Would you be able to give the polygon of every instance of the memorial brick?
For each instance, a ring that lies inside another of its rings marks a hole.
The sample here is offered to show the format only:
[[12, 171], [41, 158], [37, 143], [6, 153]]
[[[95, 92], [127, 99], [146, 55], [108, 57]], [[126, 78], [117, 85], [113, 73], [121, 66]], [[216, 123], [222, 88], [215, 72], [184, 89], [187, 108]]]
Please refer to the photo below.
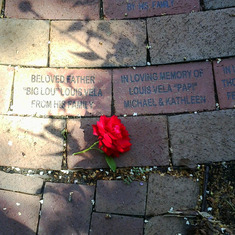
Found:
[[35, 118], [29, 117], [5, 116], [0, 116], [0, 133], [1, 131], [0, 140], [1, 143], [0, 148], [0, 166], [11, 166], [23, 168], [37, 168], [59, 170], [61, 169], [63, 152], [63, 139], [61, 132], [65, 127], [65, 121], [63, 120]]
[[51, 27], [50, 66], [55, 67], [108, 67], [112, 66], [116, 67], [123, 66], [142, 66], [146, 65], [146, 57], [147, 53], [145, 41], [146, 41], [146, 22], [143, 20], [118, 20], [116, 21], [52, 21]]
[[62, 69], [35, 69], [21, 68], [16, 71], [14, 87], [13, 112], [19, 114], [57, 115], [86, 116], [94, 115], [98, 116], [103, 114], [110, 115], [111, 111], [111, 72], [106, 70], [87, 70], [83, 69], [79, 70], [73, 69], [74, 70]]
[[187, 61], [194, 61], [229, 56], [235, 56], [235, 34], [230, 32], [235, 32], [235, 17], [231, 17], [235, 14], [235, 9], [232, 8], [215, 11], [209, 11], [187, 14], [148, 18], [147, 23], [149, 42], [151, 48], [150, 50], [151, 64], [160, 64], [173, 63]]
[[0, 102], [1, 104], [0, 109], [0, 113], [4, 114], [5, 113], [8, 111], [10, 105], [11, 97], [11, 93], [13, 81], [14, 69], [10, 67], [0, 65], [0, 77], [1, 81], [0, 92]]
[[99, 15], [100, 7], [99, 0], [86, 1], [68, 0], [70, 1], [46, 0], [29, 0], [25, 1], [19, 0], [7, 0], [5, 4], [6, 4], [5, 9], [5, 15], [9, 18], [13, 18], [36, 19], [65, 19], [92, 20], [90, 19], [99, 20]]
[[223, 8], [231, 7], [235, 7], [235, 1], [233, 0], [222, 0], [224, 1], [218, 0], [203, 0], [204, 4], [206, 10], [216, 9]]
[[27, 66], [47, 66], [48, 60], [48, 52], [49, 30], [49, 21], [45, 20], [32, 20], [14, 19], [10, 19], [4, 18], [0, 20], [0, 49], [1, 53], [0, 60], [0, 64], [22, 65]]
[[[169, 164], [168, 134], [167, 133], [167, 119], [163, 116], [148, 116], [146, 117], [133, 117], [121, 118], [122, 123], [124, 124], [130, 135], [132, 145], [131, 150], [125, 153], [121, 154], [119, 158], [114, 158], [118, 167], [143, 166], [165, 166]], [[68, 132], [68, 139], [67, 153], [68, 159], [68, 168], [73, 169], [82, 168], [86, 169], [97, 168], [109, 168], [105, 160], [104, 155], [97, 151], [93, 150], [74, 156], [73, 153], [83, 150], [91, 146], [95, 142], [97, 141], [97, 137], [93, 135], [93, 131], [92, 124], [96, 124], [98, 120], [97, 118], [80, 118], [82, 119], [68, 120], [67, 126]]]
[[116, 69], [113, 73], [113, 79], [114, 101], [116, 114], [120, 115], [127, 114], [132, 115], [133, 113], [142, 114], [153, 114], [168, 113], [187, 112], [209, 110], [215, 109], [215, 103], [213, 77], [211, 64], [208, 62], [197, 62], [199, 63], [194, 63], [171, 65], [167, 65], [156, 67], [155, 66], [132, 69], [133, 68], [123, 69]]
[[42, 235], [47, 234], [89, 234], [89, 228], [90, 220], [92, 209], [92, 202], [94, 198], [95, 187], [87, 185], [78, 185], [51, 183], [46, 183], [43, 198], [42, 212], [41, 213], [42, 216], [40, 220], [38, 234]]
[[228, 161], [235, 160], [234, 152], [235, 146], [234, 138], [235, 128], [235, 109], [223, 110], [211, 112], [207, 112], [196, 114], [177, 115], [169, 117], [169, 132], [171, 144], [173, 165], [182, 166], [186, 166], [192, 168], [196, 168], [197, 164]]
[[104, 14], [105, 18], [112, 19], [136, 18], [145, 17], [174, 14], [189, 13], [193, 11], [200, 11], [200, 0], [193, 0], [189, 1], [185, 0], [166, 0], [162, 1], [154, 0], [128, 0], [130, 1], [122, 0], [104, 0], [103, 3]]
[[215, 76], [217, 90], [217, 94], [218, 94], [220, 108], [235, 108], [235, 58], [230, 58], [232, 59], [225, 59], [218, 63], [216, 61], [213, 63]]

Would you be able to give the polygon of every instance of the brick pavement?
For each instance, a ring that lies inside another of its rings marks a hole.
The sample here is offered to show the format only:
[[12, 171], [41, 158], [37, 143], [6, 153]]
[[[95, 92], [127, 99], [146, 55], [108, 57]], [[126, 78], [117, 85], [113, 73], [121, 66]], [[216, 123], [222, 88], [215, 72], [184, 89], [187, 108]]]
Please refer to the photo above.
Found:
[[[234, 89], [235, 59], [235, 17], [235, 3], [230, 0], [223, 1], [197, 0], [190, 1], [181, 0], [167, 1], [139, 0], [122, 1], [112, 0], [72, 1], [0, 0], [0, 7], [2, 14], [0, 20], [0, 77], [2, 82], [0, 89], [0, 132], [0, 168], [5, 171], [0, 171], [0, 234], [7, 234], [119, 234], [141, 234], [145, 235], [158, 234], [186, 234], [191, 227], [191, 220], [186, 216], [179, 218], [174, 213], [184, 212], [191, 213], [204, 209], [200, 202], [208, 199], [203, 183], [208, 180], [201, 175], [198, 179], [195, 175], [198, 165], [216, 163], [224, 165], [235, 160], [234, 131], [235, 124], [234, 119], [235, 96]], [[129, 132], [132, 145], [132, 149], [116, 160], [118, 171], [124, 171], [122, 175], [110, 173], [102, 154], [92, 151], [76, 156], [72, 154], [85, 148], [97, 140], [92, 134], [92, 126], [102, 114], [109, 116], [118, 115]], [[77, 179], [70, 180], [71, 174], [77, 174]], [[89, 172], [94, 180], [86, 181], [90, 176], [84, 172]], [[53, 174], [57, 175], [54, 179], [50, 178]], [[185, 169], [191, 173], [186, 174]]]

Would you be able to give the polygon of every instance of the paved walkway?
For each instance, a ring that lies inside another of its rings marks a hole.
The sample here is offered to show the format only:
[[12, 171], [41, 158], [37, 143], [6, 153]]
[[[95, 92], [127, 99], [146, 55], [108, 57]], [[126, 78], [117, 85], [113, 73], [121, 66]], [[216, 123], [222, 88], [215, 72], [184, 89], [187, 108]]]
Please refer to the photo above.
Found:
[[[217, 191], [212, 191], [208, 188], [213, 180], [210, 174], [213, 164], [226, 168], [234, 165], [235, 155], [235, 89], [235, 0], [168, 0], [164, 1], [142, 0], [119, 1], [115, 0], [68, 1], [58, 0], [0, 0], [1, 17], [0, 22], [0, 76], [1, 80], [0, 133], [0, 234], [88, 234], [147, 235], [204, 234], [235, 233], [232, 220], [224, 223], [217, 218], [220, 214], [214, 197]], [[115, 174], [109, 170], [102, 155], [93, 151], [77, 156], [71, 154], [92, 145], [97, 139], [92, 134], [92, 126], [102, 114], [109, 116], [118, 115], [130, 133], [132, 149], [116, 160], [118, 168]], [[235, 179], [231, 177], [222, 187], [230, 186], [226, 192], [234, 196]], [[226, 199], [231, 207], [227, 211], [232, 218], [234, 211], [234, 197]]]

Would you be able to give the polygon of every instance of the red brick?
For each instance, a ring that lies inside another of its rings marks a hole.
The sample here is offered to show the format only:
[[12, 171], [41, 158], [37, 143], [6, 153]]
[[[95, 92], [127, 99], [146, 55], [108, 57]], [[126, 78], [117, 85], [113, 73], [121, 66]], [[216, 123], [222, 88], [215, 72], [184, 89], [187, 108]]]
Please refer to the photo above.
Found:
[[235, 110], [220, 110], [222, 111], [208, 112], [196, 114], [178, 115], [169, 117], [169, 126], [170, 140], [173, 153], [172, 155], [173, 165], [182, 166], [195, 167], [201, 163], [206, 163], [235, 160], [234, 152], [235, 146], [234, 138], [235, 128]]
[[89, 67], [132, 66], [142, 66], [146, 64], [146, 56], [147, 52], [145, 43], [146, 39], [146, 24], [144, 20], [134, 20], [132, 21], [124, 20], [118, 21], [53, 21], [51, 25], [50, 67]]
[[215, 9], [230, 7], [235, 7], [235, 3], [234, 0], [222, 0], [224, 1], [218, 0], [203, 0], [205, 8], [206, 9], [208, 10]]
[[106, 18], [111, 19], [137, 18], [142, 17], [147, 17], [163, 15], [168, 14], [166, 15], [185, 13], [189, 13], [193, 11], [200, 11], [200, 4], [199, 0], [194, 0], [190, 1], [184, 0], [176, 0], [170, 1], [172, 0], [161, 1], [145, 0], [147, 1], [141, 0], [131, 0], [127, 1], [113, 0], [104, 0], [103, 2], [104, 14]]
[[0, 113], [6, 113], [8, 110], [10, 105], [11, 93], [12, 85], [13, 81], [14, 69], [10, 67], [4, 66], [0, 66], [1, 81], [0, 94], [1, 94], [0, 99], [1, 106], [0, 107]]
[[13, 174], [7, 173], [0, 171], [0, 179], [1, 177], [0, 185], [0, 189], [10, 190], [12, 191], [21, 192], [29, 194], [40, 194], [43, 184], [43, 180], [39, 178], [32, 176], [26, 176], [18, 174]]
[[43, 197], [43, 201], [42, 212], [39, 227], [39, 234], [43, 235], [46, 234], [88, 234], [89, 227], [92, 208], [92, 200], [94, 200], [94, 193], [95, 189], [94, 186], [82, 185], [57, 184], [55, 183], [46, 183], [46, 185]]
[[36, 19], [77, 19], [82, 20], [95, 19], [99, 19], [99, 0], [86, 1], [82, 1], [74, 0], [67, 1], [49, 0], [51, 1], [43, 0], [30, 0], [26, 1], [20, 0], [6, 0], [6, 6], [5, 13], [8, 18], [13, 18]]
[[1, 53], [0, 60], [0, 64], [24, 65], [25, 66], [47, 66], [48, 60], [48, 52], [49, 30], [49, 21], [34, 20], [10, 19], [4, 18], [0, 20], [0, 36], [1, 34], [0, 43], [0, 49]]
[[128, 185], [121, 181], [103, 181], [97, 181], [96, 197], [95, 206], [96, 212], [101, 212], [121, 214], [136, 215], [144, 215], [145, 211], [146, 196], [147, 188], [147, 184], [144, 182], [140, 182], [134, 181]]
[[184, 218], [169, 216], [154, 216], [156, 217], [152, 217], [145, 225], [145, 234], [152, 235], [175, 234], [173, 235], [188, 234], [186, 230], [190, 227], [185, 223], [187, 222]]
[[36, 233], [38, 221], [39, 211], [40, 205], [39, 201], [41, 199], [37, 196], [22, 194], [13, 192], [5, 191], [0, 190], [0, 234], [23, 234], [32, 235]]
[[107, 218], [107, 214], [101, 213], [93, 213], [92, 216], [91, 226], [90, 235], [110, 234], [115, 235], [121, 235], [119, 234], [126, 235], [142, 235], [143, 233], [143, 219], [141, 218], [126, 216], [118, 215], [114, 215], [112, 214], [110, 219]]
[[215, 109], [214, 89], [213, 80], [212, 67], [209, 62], [201, 62], [197, 63], [193, 63], [161, 66], [157, 67], [153, 66], [133, 69], [132, 68], [124, 69], [117, 69], [113, 71], [114, 101], [116, 114], [119, 115], [127, 114], [132, 115], [133, 113], [144, 114], [172, 113], [211, 110]]
[[148, 190], [148, 194], [146, 214], [151, 216], [166, 213], [172, 208], [176, 210], [195, 209], [197, 203], [199, 191], [199, 184], [191, 179], [183, 177], [179, 178], [174, 176], [166, 175], [162, 176], [158, 174], [151, 174], [149, 179]]
[[151, 61], [152, 64], [162, 64], [180, 62], [201, 60], [226, 56], [235, 56], [235, 34], [229, 32], [235, 32], [235, 19], [231, 15], [235, 14], [235, 9], [229, 9], [214, 11], [209, 11], [193, 13], [185, 15], [179, 15], [159, 17], [151, 18], [147, 19], [147, 24], [149, 40], [149, 43], [151, 47], [150, 51]]
[[0, 116], [0, 133], [1, 131], [0, 140], [1, 144], [0, 149], [0, 166], [12, 166], [26, 168], [38, 168], [59, 170], [61, 169], [63, 150], [63, 141], [61, 133], [65, 125], [65, 121], [61, 120], [51, 119], [43, 119], [27, 117], [5, 116]]
[[[130, 135], [132, 145], [130, 151], [123, 154], [118, 158], [114, 158], [118, 167], [141, 166], [164, 166], [169, 164], [168, 138], [167, 131], [167, 122], [166, 117], [160, 116], [148, 116], [146, 117], [133, 117], [121, 118], [122, 123], [125, 125]], [[83, 154], [73, 156], [72, 154], [85, 149], [97, 141], [97, 137], [93, 136], [92, 124], [96, 124], [97, 119], [91, 119], [83, 118], [79, 120], [69, 120], [67, 125], [68, 131], [68, 166], [70, 169], [77, 168], [108, 168], [106, 161], [105, 163], [104, 155], [95, 150], [89, 151]]]
[[16, 73], [14, 87], [14, 101], [13, 112], [19, 114], [58, 115], [85, 116], [95, 115], [98, 116], [103, 114], [110, 115], [111, 111], [111, 72], [106, 70], [87, 70], [83, 69], [79, 70], [57, 69], [36, 69], [20, 68]]
[[220, 108], [234, 108], [235, 106], [235, 58], [230, 58], [232, 59], [226, 59], [219, 63], [215, 62], [213, 63], [215, 75], [216, 84], [218, 96], [219, 100]]

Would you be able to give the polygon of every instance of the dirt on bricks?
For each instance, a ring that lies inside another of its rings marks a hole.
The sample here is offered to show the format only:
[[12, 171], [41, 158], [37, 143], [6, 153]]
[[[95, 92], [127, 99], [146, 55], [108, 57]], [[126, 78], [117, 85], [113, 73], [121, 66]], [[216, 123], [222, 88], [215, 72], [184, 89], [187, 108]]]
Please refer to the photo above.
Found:
[[[27, 234], [45, 235], [63, 234], [164, 235], [186, 234], [230, 235], [235, 234], [234, 220], [235, 216], [235, 180], [234, 176], [235, 166], [235, 89], [235, 5], [233, 0], [163, 0], [94, 0], [88, 1], [40, 0], [0, 0], [1, 17], [0, 22], [0, 103], [0, 235]], [[93, 134], [93, 127], [102, 115], [110, 116], [117, 115], [130, 135], [131, 150], [114, 159], [118, 168], [114, 172], [109, 169], [103, 153], [93, 150], [77, 155], [73, 154], [91, 146], [98, 139]]]

